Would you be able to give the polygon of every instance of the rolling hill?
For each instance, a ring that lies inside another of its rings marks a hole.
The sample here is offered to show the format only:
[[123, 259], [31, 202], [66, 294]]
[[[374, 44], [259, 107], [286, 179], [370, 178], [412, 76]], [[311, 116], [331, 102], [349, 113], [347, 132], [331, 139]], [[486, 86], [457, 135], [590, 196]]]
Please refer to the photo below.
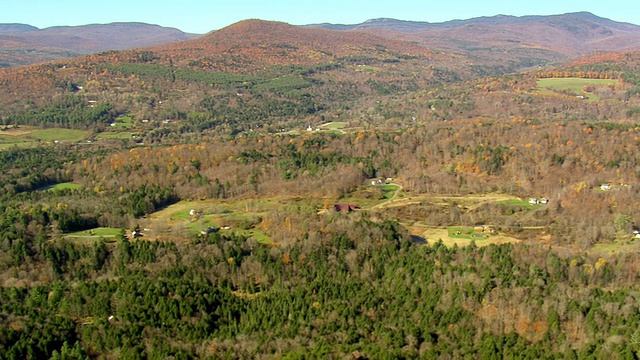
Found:
[[245, 72], [251, 69], [257, 70], [274, 65], [302, 65], [323, 64], [343, 60], [364, 64], [371, 61], [402, 57], [421, 56], [434, 60], [445, 60], [450, 61], [452, 57], [406, 41], [389, 39], [372, 34], [353, 32], [340, 32], [322, 29], [313, 29], [303, 28], [279, 22], [256, 20], [245, 20], [191, 41], [179, 43], [172, 43], [156, 47], [154, 51], [172, 56], [174, 61], [185, 61], [193, 64], [193, 60], [200, 59], [204, 62], [208, 61], [219, 66], [231, 65], [226, 67], [230, 72], [240, 71]]
[[470, 62], [465, 57], [430, 50], [425, 47], [402, 41], [356, 32], [340, 32], [323, 29], [307, 29], [282, 23], [256, 20], [246, 20], [196, 39], [133, 50], [106, 52], [44, 64], [0, 70], [0, 86], [5, 95], [1, 100], [5, 112], [9, 113], [27, 99], [38, 105], [46, 103], [55, 95], [74, 93], [120, 106], [133, 97], [152, 104], [150, 113], [158, 115], [161, 100], [190, 98], [180, 109], [187, 112], [207, 94], [226, 96], [230, 93], [244, 93], [243, 101], [271, 98], [283, 106], [292, 100], [306, 102], [314, 109], [336, 106], [336, 99], [356, 103], [365, 96], [415, 90], [424, 87], [476, 76]]
[[[139, 49], [105, 52], [42, 64], [0, 70], [0, 116], [5, 123], [42, 126], [54, 124], [66, 127], [91, 128], [97, 120], [99, 130], [116, 115], [128, 113], [135, 119], [159, 120], [170, 119], [187, 120], [185, 131], [221, 128], [234, 133], [267, 126], [270, 132], [333, 119], [340, 121], [350, 117], [378, 123], [391, 119], [410, 119], [419, 114], [426, 118], [446, 121], [458, 117], [495, 116], [495, 102], [510, 108], [514, 100], [508, 90], [525, 91], [536, 87], [534, 73], [501, 79], [486, 79], [520, 69], [524, 64], [513, 59], [525, 53], [518, 47], [513, 58], [480, 59], [472, 55], [432, 50], [420, 44], [360, 31], [342, 31], [301, 27], [273, 21], [245, 20], [198, 38]], [[575, 97], [554, 97], [558, 109], [577, 107], [584, 111], [591, 111], [575, 101]], [[520, 116], [532, 116], [540, 112], [527, 106], [517, 106], [509, 113]], [[624, 75], [619, 71], [606, 76], [613, 79]], [[561, 59], [569, 56], [545, 50]], [[528, 102], [550, 100], [543, 97], [532, 98]], [[634, 59], [638, 56], [630, 53], [629, 58]], [[572, 106], [563, 105], [571, 99]]]

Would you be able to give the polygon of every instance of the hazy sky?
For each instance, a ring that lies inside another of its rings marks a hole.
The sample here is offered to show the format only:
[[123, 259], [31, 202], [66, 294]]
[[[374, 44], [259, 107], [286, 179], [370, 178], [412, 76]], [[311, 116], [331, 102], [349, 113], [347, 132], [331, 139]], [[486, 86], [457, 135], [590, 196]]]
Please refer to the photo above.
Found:
[[370, 19], [383, 17], [407, 20], [435, 22], [501, 14], [510, 15], [548, 15], [582, 11], [587, 11], [612, 20], [631, 23], [640, 25], [640, 3], [635, 0], [535, 0], [528, 1], [514, 0], [507, 1], [483, 0], [456, 1], [452, 0], [353, 0], [183, 0], [179, 1], [157, 0], [20, 0], [0, 0], [0, 23], [25, 23], [41, 28], [53, 26], [135, 21], [177, 28], [186, 32], [204, 33], [221, 28], [241, 20], [252, 18], [281, 21], [296, 25], [327, 22], [339, 24], [356, 24]]

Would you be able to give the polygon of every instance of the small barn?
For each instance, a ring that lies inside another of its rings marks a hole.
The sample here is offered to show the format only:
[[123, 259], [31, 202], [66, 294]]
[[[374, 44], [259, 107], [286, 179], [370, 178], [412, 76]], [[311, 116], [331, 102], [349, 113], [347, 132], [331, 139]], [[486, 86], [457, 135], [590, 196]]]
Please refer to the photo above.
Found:
[[347, 203], [335, 203], [334, 205], [334, 209], [339, 212], [341, 212], [348, 213], [356, 210], [359, 209], [359, 206], [355, 204]]

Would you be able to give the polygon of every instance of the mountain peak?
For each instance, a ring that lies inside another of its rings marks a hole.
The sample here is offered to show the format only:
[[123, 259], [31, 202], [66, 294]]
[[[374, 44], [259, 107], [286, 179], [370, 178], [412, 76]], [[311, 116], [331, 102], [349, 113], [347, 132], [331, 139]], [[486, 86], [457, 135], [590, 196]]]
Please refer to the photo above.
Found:
[[198, 39], [198, 42], [218, 42], [243, 44], [249, 40], [254, 41], [257, 39], [266, 39], [279, 38], [285, 36], [296, 37], [296, 33], [301, 30], [299, 27], [282, 22], [262, 20], [258, 19], [250, 19], [240, 21], [215, 31], [209, 33]]
[[282, 22], [257, 19], [247, 19], [235, 23], [228, 26], [219, 30], [220, 31], [231, 31], [229, 30], [238, 31], [250, 31], [268, 29], [282, 29], [289, 28], [295, 26]]

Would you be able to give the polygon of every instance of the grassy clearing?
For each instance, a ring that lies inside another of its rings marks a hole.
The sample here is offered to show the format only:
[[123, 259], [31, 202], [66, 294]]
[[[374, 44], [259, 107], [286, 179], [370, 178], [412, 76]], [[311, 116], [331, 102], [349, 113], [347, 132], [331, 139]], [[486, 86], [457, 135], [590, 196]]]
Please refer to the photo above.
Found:
[[13, 128], [0, 131], [0, 149], [6, 149], [14, 146], [25, 147], [44, 142], [47, 143], [51, 143], [57, 141], [79, 141], [86, 137], [87, 132], [82, 130], [68, 129], [59, 128], [41, 129], [34, 127], [25, 127]]
[[529, 204], [528, 200], [512, 199], [511, 200], [507, 200], [496, 202], [496, 204], [500, 205], [507, 208], [511, 208], [512, 211], [523, 212], [529, 212], [538, 209], [546, 205], [540, 204], [534, 204], [536, 205]]
[[495, 202], [500, 205], [504, 205], [510, 207], [529, 207], [530, 205], [527, 200], [515, 199], [508, 199], [510, 200], [506, 200]]
[[572, 78], [549, 78], [545, 79], [541, 79], [537, 80], [537, 85], [539, 89], [549, 89], [557, 91], [563, 91], [567, 90], [578, 95], [585, 96], [590, 100], [596, 100], [600, 97], [592, 93], [588, 93], [582, 90], [586, 86], [602, 87], [616, 82], [616, 80], [604, 79], [594, 79]]
[[219, 216], [229, 216], [235, 214], [251, 214], [262, 213], [287, 202], [287, 199], [255, 199], [241, 200], [230, 202], [222, 202], [218, 200], [211, 199], [207, 200], [181, 201], [164, 208], [150, 215], [149, 218], [153, 219], [186, 220], [193, 217], [190, 213], [192, 210], [200, 216], [218, 215]]
[[424, 239], [427, 243], [432, 245], [440, 241], [447, 247], [459, 246], [461, 247], [470, 245], [474, 242], [476, 246], [486, 246], [494, 244], [515, 243], [521, 242], [520, 240], [507, 236], [498, 234], [481, 238], [450, 237], [449, 234], [450, 229], [423, 227], [425, 226], [417, 226], [407, 226], [412, 235], [416, 235]]
[[14, 136], [8, 135], [7, 135], [0, 133], [0, 144], [11, 144], [23, 142], [26, 142], [26, 140], [22, 138]]
[[[295, 204], [299, 204], [300, 198], [269, 198], [267, 199], [253, 199], [224, 202], [212, 199], [208, 200], [182, 201], [155, 212], [147, 217], [144, 226], [153, 229], [179, 228], [191, 236], [200, 234], [204, 230], [210, 227], [219, 228], [221, 233], [230, 232], [253, 238], [260, 243], [267, 244], [272, 244], [272, 240], [256, 227], [261, 221], [265, 213], [277, 207], [285, 207]], [[192, 209], [194, 214], [190, 215]]]
[[157, 211], [147, 216], [151, 219], [166, 220], [172, 220], [178, 217], [184, 218], [184, 213], [188, 215], [191, 209], [197, 210], [200, 209], [210, 202], [200, 201], [181, 201], [171, 205]]
[[115, 123], [115, 125], [110, 128], [117, 130], [125, 130], [130, 129], [134, 127], [133, 119], [131, 117], [127, 116], [123, 116], [116, 118]]
[[381, 203], [381, 201], [376, 199], [367, 198], [363, 198], [356, 196], [348, 196], [344, 198], [340, 198], [338, 201], [335, 202], [343, 203], [356, 204], [359, 208], [364, 209], [369, 209], [373, 208]]
[[212, 216], [207, 216], [205, 217], [201, 217], [197, 219], [193, 219], [186, 224], [186, 228], [190, 230], [191, 233], [196, 234], [200, 233], [201, 231], [206, 229], [210, 227], [220, 227], [220, 220]]
[[384, 195], [384, 200], [386, 201], [392, 199], [398, 189], [400, 189], [400, 186], [393, 184], [386, 184], [381, 186], [382, 191], [383, 189]]
[[10, 149], [16, 147], [21, 148], [26, 147], [32, 143], [22, 142], [24, 143], [4, 143], [0, 142], [0, 150]]
[[485, 239], [489, 237], [487, 234], [481, 233], [476, 233], [474, 228], [468, 227], [451, 227], [447, 229], [449, 239], [450, 238], [464, 239], [473, 240]]
[[83, 244], [89, 242], [94, 242], [102, 238], [109, 242], [111, 241], [115, 241], [115, 237], [121, 233], [122, 229], [116, 228], [99, 227], [93, 229], [70, 233], [66, 234], [64, 237], [71, 242], [79, 244]]
[[370, 66], [364, 65], [357, 67], [358, 71], [369, 72], [377, 72], [378, 70], [377, 68]]
[[[375, 185], [371, 185], [367, 184], [360, 187], [354, 192], [349, 194], [345, 197], [338, 200], [340, 202], [355, 204], [359, 206], [360, 208], [373, 210], [385, 207], [393, 199], [396, 192], [401, 186], [393, 184]], [[381, 189], [382, 195], [380, 192]]]
[[188, 211], [183, 211], [178, 213], [174, 213], [170, 218], [170, 219], [175, 220], [186, 220], [191, 219], [194, 217], [190, 214], [190, 210]]
[[593, 245], [589, 252], [596, 254], [609, 256], [618, 254], [639, 252], [640, 248], [640, 240], [632, 238], [622, 240], [618, 240], [613, 242], [607, 243], [598, 243]]
[[64, 183], [60, 183], [53, 185], [47, 186], [43, 188], [39, 189], [41, 190], [54, 191], [70, 189], [73, 190], [80, 189], [81, 187], [80, 185], [70, 182], [66, 182]]
[[[222, 235], [232, 233], [251, 238], [262, 244], [269, 245], [273, 244], [272, 240], [259, 229], [254, 226], [258, 219], [253, 214], [235, 214], [233, 215], [220, 215], [204, 217], [188, 224], [186, 226], [190, 233], [194, 235], [201, 234], [202, 231], [210, 227], [218, 228], [218, 230]], [[222, 225], [230, 227], [227, 229], [223, 228]]]
[[80, 130], [70, 129], [55, 128], [51, 129], [44, 129], [36, 130], [27, 135], [37, 140], [48, 142], [59, 141], [79, 141], [83, 139], [86, 135], [86, 131]]
[[332, 130], [337, 130], [346, 128], [347, 124], [346, 122], [332, 122], [328, 123], [321, 125], [321, 128], [324, 128]]
[[274, 245], [274, 242], [266, 235], [261, 231], [257, 229], [251, 229], [249, 230], [245, 230], [235, 231], [236, 234], [239, 234], [248, 238], [252, 238], [258, 242], [259, 243], [265, 245]]
[[6, 149], [14, 147], [23, 147], [31, 144], [33, 143], [22, 138], [8, 135], [4, 135], [0, 134], [0, 149]]

